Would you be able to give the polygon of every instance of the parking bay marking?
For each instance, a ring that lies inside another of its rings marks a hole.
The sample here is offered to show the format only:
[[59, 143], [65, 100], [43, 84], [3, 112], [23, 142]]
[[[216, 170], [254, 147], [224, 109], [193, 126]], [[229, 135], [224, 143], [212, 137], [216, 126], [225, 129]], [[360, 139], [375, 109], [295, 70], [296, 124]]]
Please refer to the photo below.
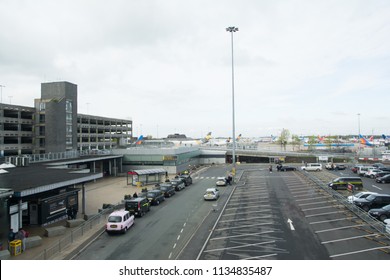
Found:
[[342, 257], [343, 256], [355, 254], [362, 253], [375, 250], [387, 249], [390, 248], [390, 246], [385, 246], [381, 247], [378, 247], [362, 250], [351, 252], [334, 255], [329, 256], [332, 258]]
[[375, 185], [373, 185], [371, 186], [380, 190], [384, 190], [383, 189]]
[[289, 222], [290, 228], [291, 230], [295, 230], [295, 229], [291, 220], [292, 219], [288, 219], [287, 222], [288, 224]]
[[379, 234], [369, 234], [365, 235], [357, 236], [352, 237], [339, 239], [326, 241], [322, 242], [321, 243], [321, 244], [325, 244], [338, 242], [350, 240], [355, 239], [368, 237], [373, 236], [379, 236]]

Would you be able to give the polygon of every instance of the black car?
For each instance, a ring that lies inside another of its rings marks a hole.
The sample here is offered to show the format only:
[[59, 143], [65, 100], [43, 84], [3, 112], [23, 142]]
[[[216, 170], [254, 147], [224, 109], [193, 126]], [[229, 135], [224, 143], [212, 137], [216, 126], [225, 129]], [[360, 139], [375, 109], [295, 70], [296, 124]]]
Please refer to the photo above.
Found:
[[376, 178], [376, 182], [379, 183], [390, 183], [390, 174], [386, 175], [385, 176]]
[[383, 207], [389, 204], [390, 204], [390, 195], [384, 194], [372, 194], [365, 198], [363, 198], [355, 199], [353, 202], [355, 205], [361, 208], [365, 211], [369, 211], [370, 209], [379, 208]]
[[368, 213], [375, 218], [378, 219], [383, 222], [385, 220], [390, 218], [390, 204], [380, 208], [376, 208], [369, 210], [369, 212]]
[[146, 196], [152, 205], [158, 205], [162, 202], [166, 200], [165, 199], [163, 192], [160, 190], [159, 190], [155, 189], [157, 190], [152, 190], [148, 191]]
[[282, 172], [287, 171], [295, 171], [297, 170], [296, 167], [288, 166], [282, 166], [278, 167], [277, 165], [277, 169], [280, 171], [284, 171]]
[[176, 193], [174, 188], [171, 184], [167, 183], [162, 183], [164, 184], [161, 184], [157, 186], [156, 185], [156, 189], [158, 189], [162, 191], [164, 195], [164, 197], [170, 197]]
[[379, 178], [385, 176], [385, 175], [389, 175], [390, 173], [389, 171], [381, 171], [383, 172], [379, 172], [375, 174], [375, 178]]
[[171, 185], [174, 187], [175, 191], [180, 191], [185, 188], [185, 184], [184, 184], [183, 180], [179, 179], [173, 179], [175, 180], [171, 180]]
[[134, 198], [127, 200], [125, 200], [125, 210], [129, 211], [130, 214], [133, 215], [137, 216], [142, 217], [145, 213], [150, 211], [150, 204], [149, 200], [145, 197], [136, 197], [138, 198]]
[[183, 175], [185, 174], [179, 176], [179, 178], [181, 178], [184, 182], [185, 186], [188, 186], [192, 184], [192, 179], [190, 175]]

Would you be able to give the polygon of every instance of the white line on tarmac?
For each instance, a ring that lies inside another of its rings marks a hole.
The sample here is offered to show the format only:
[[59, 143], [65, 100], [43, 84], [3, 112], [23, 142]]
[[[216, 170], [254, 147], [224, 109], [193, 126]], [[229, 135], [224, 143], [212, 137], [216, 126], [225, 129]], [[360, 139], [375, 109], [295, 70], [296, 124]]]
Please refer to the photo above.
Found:
[[317, 199], [322, 199], [323, 201], [324, 197], [322, 196], [317, 196], [319, 197], [314, 197], [303, 199], [298, 199], [294, 200], [297, 202], [302, 201], [312, 200]]
[[332, 240], [321, 242], [321, 244], [325, 244], [338, 242], [350, 240], [355, 239], [368, 237], [373, 236], [377, 236], [380, 234], [367, 234], [369, 235], [364, 235], [351, 237], [347, 238]]
[[269, 242], [265, 242], [250, 244], [237, 246], [221, 248], [216, 249], [206, 250], [203, 252], [210, 252], [226, 250], [233, 249], [248, 247], [253, 246], [266, 244], [275, 243], [275, 241], [267, 241]]
[[333, 212], [327, 212], [318, 214], [306, 215], [305, 218], [313, 217], [318, 216], [333, 214], [342, 213], [346, 212], [344, 211], [335, 211]]
[[238, 215], [245, 215], [254, 213], [269, 212], [272, 210], [270, 209], [266, 209], [262, 210], [254, 211], [249, 211], [237, 213], [226, 214], [222, 215], [223, 217], [227, 216]]
[[342, 227], [327, 229], [323, 230], [315, 231], [315, 233], [320, 233], [333, 231], [346, 229], [360, 227], [369, 226], [366, 224], [361, 224], [359, 225], [355, 225]]
[[373, 185], [371, 186], [380, 190], [384, 190], [383, 189], [375, 185]]
[[304, 206], [316, 204], [322, 204], [330, 202], [333, 202], [337, 200], [328, 200], [330, 201], [326, 201], [316, 202], [306, 203], [298, 204], [298, 206]]
[[256, 259], [269, 257], [278, 255], [276, 254], [269, 254], [267, 255], [256, 256], [254, 257], [245, 258], [242, 260], [247, 260]]
[[329, 206], [318, 207], [312, 208], [302, 209], [302, 211], [308, 211], [321, 209], [330, 208], [334, 208], [334, 206], [333, 205], [329, 205]]
[[274, 225], [274, 223], [270, 222], [268, 223], [262, 223], [247, 225], [240, 226], [230, 227], [220, 228], [214, 230], [216, 231], [220, 231], [232, 229], [243, 228], [252, 227], [260, 225]]
[[252, 220], [263, 219], [267, 219], [272, 218], [272, 215], [270, 215], [261, 217], [256, 216], [258, 217], [253, 217], [244, 219], [240, 219], [238, 220], [239, 219], [229, 220], [222, 220], [219, 222], [238, 222]]
[[[257, 205], [255, 206], [241, 207], [239, 208], [240, 210], [244, 209], [253, 208], [257, 208], [272, 207], [269, 205]], [[225, 211], [233, 210], [237, 210], [237, 208], [236, 207], [232, 207], [230, 208], [226, 208]]]
[[327, 223], [337, 221], [350, 220], [358, 218], [356, 217], [349, 217], [347, 218], [343, 218], [337, 219], [327, 220], [312, 222], [308, 224], [314, 224]]
[[384, 247], [379, 247], [373, 248], [362, 250], [351, 252], [341, 254], [333, 255], [329, 256], [332, 258], [335, 258], [344, 256], [349, 255], [361, 253], [375, 250], [386, 249], [390, 248], [390, 246], [382, 246]]
[[233, 238], [249, 236], [261, 235], [262, 234], [273, 233], [276, 231], [264, 231], [266, 232], [254, 233], [245, 234], [230, 236], [222, 237], [218, 237], [210, 239], [210, 241], [213, 240], [217, 240]]

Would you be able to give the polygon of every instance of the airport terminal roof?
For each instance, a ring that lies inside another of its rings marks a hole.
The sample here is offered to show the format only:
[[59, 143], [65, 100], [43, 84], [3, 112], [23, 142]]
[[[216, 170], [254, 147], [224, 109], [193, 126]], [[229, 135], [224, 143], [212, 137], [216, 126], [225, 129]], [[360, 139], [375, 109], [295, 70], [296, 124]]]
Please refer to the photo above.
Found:
[[12, 189], [14, 197], [23, 197], [28, 195], [32, 195], [66, 186], [78, 184], [101, 178], [103, 175], [101, 172], [97, 173], [90, 172], [88, 173], [78, 170], [70, 168], [54, 168], [47, 163], [35, 163], [28, 166], [9, 168], [6, 169], [7, 173], [0, 173], [0, 188]]

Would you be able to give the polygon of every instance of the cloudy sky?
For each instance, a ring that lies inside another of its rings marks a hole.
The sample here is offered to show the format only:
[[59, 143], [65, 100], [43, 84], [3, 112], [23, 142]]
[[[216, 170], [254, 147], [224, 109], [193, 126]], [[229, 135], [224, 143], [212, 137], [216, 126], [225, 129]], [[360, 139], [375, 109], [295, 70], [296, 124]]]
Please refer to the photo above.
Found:
[[41, 82], [68, 81], [78, 85], [78, 112], [82, 113], [115, 118], [132, 118], [134, 125], [134, 133], [164, 137], [172, 133], [184, 133], [190, 137], [201, 137], [211, 130], [214, 136], [230, 136], [232, 129], [231, 36], [224, 28], [235, 25], [240, 30], [234, 34], [235, 97], [236, 133], [248, 137], [279, 135], [284, 128], [297, 135], [318, 135], [357, 134], [359, 125], [363, 134], [390, 134], [390, 1], [367, 0], [310, 0], [306, 1], [224, 0], [122, 0], [104, 1], [0, 0], [0, 84], [2, 88], [2, 102], [33, 107], [33, 99], [40, 97]]

